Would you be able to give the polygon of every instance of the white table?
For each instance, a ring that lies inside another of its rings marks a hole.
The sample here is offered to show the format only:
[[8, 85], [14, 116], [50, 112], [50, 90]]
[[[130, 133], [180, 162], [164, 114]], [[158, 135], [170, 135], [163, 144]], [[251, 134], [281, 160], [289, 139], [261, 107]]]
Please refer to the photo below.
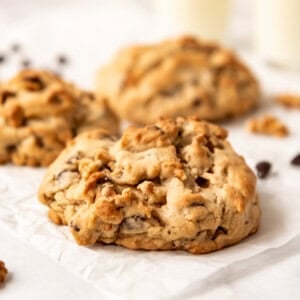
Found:
[[[5, 52], [7, 47], [14, 42], [20, 42], [24, 47], [23, 54], [14, 57], [8, 67], [0, 69], [0, 77], [5, 78], [12, 74], [19, 60], [28, 56], [33, 59], [35, 66], [52, 66], [57, 53], [66, 52], [72, 61], [63, 74], [86, 87], [93, 87], [93, 76], [98, 68], [119, 46], [135, 41], [144, 41], [156, 39], [166, 34], [154, 20], [151, 10], [147, 8], [147, 1], [78, 1], [66, 0], [32, 1], [2, 0], [0, 12], [0, 51]], [[15, 230], [9, 219], [1, 209], [7, 199], [0, 186], [0, 258], [5, 261], [10, 272], [7, 284], [0, 291], [0, 299], [8, 300], [27, 299], [74, 299], [135, 299], [126, 293], [114, 297], [112, 293], [107, 293], [78, 275], [81, 271], [73, 273], [65, 258], [58, 258], [51, 248], [47, 254], [38, 243], [38, 238], [31, 237], [26, 231], [32, 228], [24, 220], [24, 227]], [[300, 236], [296, 235], [278, 243], [274, 247], [259, 251], [255, 255], [219, 268], [180, 294], [168, 299], [220, 299], [220, 294], [223, 299], [264, 299], [268, 297], [275, 299], [300, 299]], [[231, 129], [231, 140], [241, 154], [246, 156], [252, 167], [258, 159], [268, 158], [276, 163], [275, 170], [279, 175], [259, 184], [263, 209], [269, 209], [268, 199], [276, 206], [276, 200], [281, 210], [285, 209], [283, 201], [289, 201], [289, 197], [300, 192], [299, 186], [300, 170], [289, 170], [286, 164], [293, 154], [300, 151], [300, 112], [287, 112], [277, 107], [273, 108], [265, 105], [264, 110], [274, 112], [283, 118], [292, 129], [292, 137], [283, 142], [269, 139], [267, 148], [263, 138], [247, 136], [240, 130], [244, 120], [225, 125]], [[253, 67], [261, 80], [266, 94], [275, 93], [286, 89], [299, 91], [300, 74], [275, 70], [263, 66], [245, 47], [250, 36], [251, 22], [247, 1], [240, 1], [236, 10], [238, 14], [232, 24], [232, 43]], [[290, 223], [281, 220], [287, 220], [290, 212], [292, 219], [300, 221], [299, 205], [296, 209], [276, 218], [276, 208], [272, 219], [272, 213], [263, 211], [264, 222], [261, 230], [258, 234], [258, 249], [264, 237], [277, 239]], [[14, 187], [21, 190], [26, 184], [27, 170], [24, 174], [24, 182], [20, 182], [21, 174]], [[284, 186], [275, 196], [264, 192], [272, 190], [272, 185], [276, 189], [280, 185]], [[68, 252], [81, 251], [77, 245], [68, 243]], [[217, 253], [213, 255], [213, 261], [215, 265], [222, 263]], [[226, 250], [229, 255], [238, 249], [237, 246]], [[43, 210], [37, 203], [35, 209], [42, 214]], [[47, 225], [51, 231], [56, 231], [55, 225]], [[37, 179], [42, 172], [34, 171], [34, 175]], [[144, 299], [152, 299], [151, 294], [147, 293]], [[141, 288], [146, 287], [147, 282], [140, 282]], [[117, 286], [123, 284], [115, 278]], [[241, 142], [241, 135], [248, 140]], [[48, 247], [55, 243], [51, 240]], [[249, 142], [256, 146], [249, 147]], [[122, 255], [127, 255], [126, 250]]]

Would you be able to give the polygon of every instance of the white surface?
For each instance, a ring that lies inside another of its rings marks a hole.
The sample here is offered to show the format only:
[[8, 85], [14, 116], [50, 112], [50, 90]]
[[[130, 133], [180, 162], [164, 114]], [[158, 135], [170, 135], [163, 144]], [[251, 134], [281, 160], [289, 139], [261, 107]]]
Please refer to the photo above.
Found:
[[162, 21], [167, 21], [172, 26], [177, 28], [179, 32], [185, 32], [187, 31], [202, 38], [215, 40], [218, 41], [224, 41], [227, 31], [232, 4], [232, 0], [183, 0], [154, 0], [156, 5], [156, 14], [161, 17]]
[[[269, 296], [275, 299], [296, 299], [300, 297], [300, 215], [299, 186], [300, 170], [289, 165], [289, 161], [300, 149], [300, 111], [287, 111], [281, 108], [272, 106], [266, 101], [263, 110], [279, 115], [291, 128], [291, 136], [283, 140], [256, 136], [246, 133], [242, 126], [245, 119], [225, 124], [230, 130], [230, 139], [236, 148], [247, 160], [252, 168], [258, 160], [267, 159], [273, 163], [274, 172], [270, 178], [259, 182], [258, 186], [263, 214], [260, 232], [238, 245], [209, 255], [195, 256], [180, 252], [136, 252], [112, 246], [79, 247], [75, 244], [66, 228], [56, 226], [48, 221], [45, 208], [37, 202], [35, 194], [44, 170], [8, 166], [0, 168], [0, 259], [4, 259], [11, 274], [8, 283], [0, 291], [0, 299], [63, 299], [67, 298], [78, 299], [200, 299], [264, 299]], [[131, 41], [150, 40], [166, 34], [158, 25], [152, 26], [153, 17], [146, 11], [147, 2], [113, 1], [26, 1], [26, 6], [19, 1], [2, 0], [0, 12], [2, 45], [21, 40], [28, 53], [35, 55], [36, 64], [50, 63], [56, 53], [63, 51], [71, 55], [72, 65], [66, 71], [67, 76], [85, 86], [93, 86], [93, 73], [120, 45]], [[268, 69], [260, 64], [250, 53], [240, 52], [253, 67], [260, 78], [266, 95], [292, 89], [300, 92], [298, 74]], [[243, 51], [242, 34], [249, 32], [248, 21], [239, 16], [234, 22], [234, 43]], [[2, 77], [7, 77], [14, 67], [0, 70]], [[241, 10], [240, 16], [246, 12]]]
[[300, 41], [299, 36], [300, 20], [299, 16], [300, 10], [300, 0], [255, 0], [255, 13], [256, 19], [255, 42], [257, 50], [261, 56], [270, 62], [282, 66], [300, 69]]

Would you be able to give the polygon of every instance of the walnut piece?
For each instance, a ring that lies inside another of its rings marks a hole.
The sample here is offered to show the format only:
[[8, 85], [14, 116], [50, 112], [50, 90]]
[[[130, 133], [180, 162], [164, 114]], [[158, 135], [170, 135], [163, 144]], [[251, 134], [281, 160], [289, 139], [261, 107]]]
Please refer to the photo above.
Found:
[[289, 131], [285, 124], [284, 124], [277, 118], [273, 116], [269, 115], [264, 115], [259, 117], [250, 119], [247, 123], [247, 128], [249, 132], [255, 133], [273, 136], [280, 137], [284, 137], [289, 135]]
[[280, 104], [288, 108], [296, 109], [300, 109], [300, 95], [290, 94], [280, 94], [275, 97], [275, 101]]

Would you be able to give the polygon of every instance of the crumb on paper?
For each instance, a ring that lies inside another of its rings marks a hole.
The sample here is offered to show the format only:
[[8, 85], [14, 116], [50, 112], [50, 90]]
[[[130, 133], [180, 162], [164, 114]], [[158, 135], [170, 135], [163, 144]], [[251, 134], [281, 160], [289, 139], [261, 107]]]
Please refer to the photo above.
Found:
[[7, 274], [7, 270], [5, 266], [4, 262], [0, 261], [0, 283], [4, 283], [6, 279]]
[[254, 133], [267, 135], [279, 137], [285, 137], [289, 135], [289, 131], [286, 125], [282, 123], [279, 119], [273, 116], [269, 115], [265, 115], [255, 118], [251, 118], [247, 123], [247, 127], [248, 131]]
[[300, 109], [300, 95], [290, 94], [280, 94], [275, 97], [275, 101], [280, 104], [284, 106], [289, 108]]

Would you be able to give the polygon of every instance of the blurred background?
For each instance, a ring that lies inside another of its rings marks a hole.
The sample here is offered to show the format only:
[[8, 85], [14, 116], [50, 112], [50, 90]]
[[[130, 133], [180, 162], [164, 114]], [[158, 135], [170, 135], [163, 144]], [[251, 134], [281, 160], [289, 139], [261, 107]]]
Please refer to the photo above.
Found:
[[[0, 25], [1, 31], [0, 42], [0, 78], [4, 79], [11, 76], [19, 68], [31, 66], [52, 69], [87, 88], [94, 87], [94, 75], [98, 68], [115, 52], [122, 46], [133, 43], [157, 40], [184, 32], [190, 32], [204, 38], [217, 40], [229, 47], [236, 49], [240, 54], [260, 76], [263, 63], [267, 62], [274, 67], [284, 67], [286, 79], [280, 80], [290, 82], [293, 77], [298, 76], [297, 69], [300, 65], [300, 39], [297, 38], [300, 26], [297, 14], [300, 9], [300, 0], [294, 0], [109, 0], [0, 0]], [[281, 76], [277, 69], [272, 70], [271, 77]], [[289, 90], [293, 89], [293, 85], [289, 84]], [[269, 71], [264, 69], [264, 73]]]

